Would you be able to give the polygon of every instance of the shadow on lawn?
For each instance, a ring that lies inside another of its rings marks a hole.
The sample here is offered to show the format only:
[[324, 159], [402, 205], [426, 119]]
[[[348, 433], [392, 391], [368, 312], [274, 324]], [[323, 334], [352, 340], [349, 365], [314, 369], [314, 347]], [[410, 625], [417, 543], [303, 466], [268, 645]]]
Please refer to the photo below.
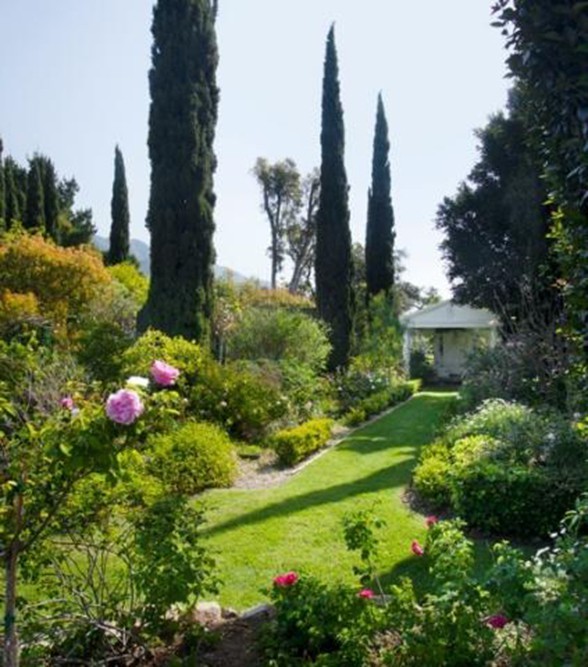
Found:
[[203, 529], [202, 534], [211, 535], [223, 532], [264, 521], [275, 517], [286, 516], [320, 505], [336, 503], [357, 496], [369, 494], [403, 485], [406, 481], [414, 464], [414, 457], [379, 470], [371, 475], [346, 483], [332, 486], [291, 497], [217, 525]]
[[[411, 457], [382, 468], [364, 477], [290, 497], [232, 519], [203, 529], [203, 534], [212, 535], [282, 516], [288, 516], [315, 506], [336, 503], [358, 496], [370, 494], [403, 486], [408, 483], [420, 446], [431, 439], [440, 413], [448, 400], [447, 396], [425, 394], [414, 398], [401, 409], [357, 431], [338, 446], [340, 450], [364, 455], [373, 454], [392, 447], [402, 448], [402, 455]], [[424, 412], [428, 418], [419, 418]], [[320, 466], [325, 459], [315, 464]]]

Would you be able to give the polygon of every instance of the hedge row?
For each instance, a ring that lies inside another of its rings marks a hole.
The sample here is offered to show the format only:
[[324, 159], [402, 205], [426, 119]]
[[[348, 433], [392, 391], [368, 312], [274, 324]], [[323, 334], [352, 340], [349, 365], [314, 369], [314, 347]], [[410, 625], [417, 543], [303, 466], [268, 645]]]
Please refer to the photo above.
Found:
[[347, 425], [352, 426], [356, 426], [362, 423], [372, 416], [380, 413], [388, 408], [397, 404], [411, 397], [420, 388], [420, 380], [412, 380], [392, 386], [371, 395], [361, 401], [345, 415], [344, 420]]
[[276, 452], [281, 463], [288, 466], [292, 466], [326, 445], [331, 435], [333, 420], [319, 417], [298, 426], [280, 431], [272, 436], [268, 443]]

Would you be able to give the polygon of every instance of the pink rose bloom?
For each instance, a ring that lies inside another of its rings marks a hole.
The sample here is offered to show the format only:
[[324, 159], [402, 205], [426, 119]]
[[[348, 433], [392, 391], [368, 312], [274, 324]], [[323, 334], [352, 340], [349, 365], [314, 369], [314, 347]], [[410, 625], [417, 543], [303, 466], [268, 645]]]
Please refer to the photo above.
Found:
[[275, 586], [280, 587], [287, 587], [291, 586], [297, 582], [299, 578], [298, 573], [291, 571], [284, 574], [276, 576], [273, 581]]
[[502, 629], [509, 621], [505, 615], [501, 614], [495, 614], [486, 618], [484, 622], [489, 626], [495, 629]]
[[424, 554], [424, 549], [419, 543], [417, 540], [413, 540], [411, 544], [411, 549], [413, 554], [417, 556], [423, 556]]
[[374, 594], [373, 590], [366, 588], [367, 589], [363, 589], [358, 593], [358, 597], [362, 598], [369, 599], [373, 598], [375, 594]]
[[69, 396], [64, 396], [60, 401], [60, 405], [62, 408], [67, 409], [71, 411], [74, 409], [74, 402], [72, 397], [68, 395]]
[[153, 362], [150, 370], [152, 378], [158, 385], [166, 387], [174, 385], [180, 373], [180, 371], [174, 367], [160, 360], [157, 360]]
[[426, 524], [428, 528], [430, 528], [437, 523], [438, 523], [438, 517], [434, 515], [431, 515], [426, 517]]
[[106, 414], [113, 422], [126, 425], [132, 424], [144, 411], [144, 407], [138, 394], [132, 390], [122, 389], [108, 396], [106, 404]]

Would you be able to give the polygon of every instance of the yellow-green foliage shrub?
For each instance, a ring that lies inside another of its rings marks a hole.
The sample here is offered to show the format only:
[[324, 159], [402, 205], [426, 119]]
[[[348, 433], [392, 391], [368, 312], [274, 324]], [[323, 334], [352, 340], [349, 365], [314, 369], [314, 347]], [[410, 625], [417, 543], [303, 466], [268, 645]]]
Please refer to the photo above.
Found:
[[[74, 329], [81, 315], [96, 298], [103, 297], [112, 285], [112, 279], [103, 265], [102, 258], [96, 251], [82, 247], [62, 248], [38, 235], [21, 234], [5, 235], [0, 241], [0, 292], [8, 292], [21, 295], [34, 295], [38, 305], [38, 313], [52, 321], [57, 330], [64, 332]], [[23, 297], [21, 299], [30, 300], [30, 297]]]
[[283, 430], [273, 435], [269, 441], [270, 446], [275, 449], [281, 463], [290, 466], [295, 464], [326, 445], [330, 438], [333, 420], [322, 418], [311, 420], [299, 426]]
[[198, 345], [179, 336], [172, 338], [157, 330], [149, 330], [139, 338], [123, 355], [123, 372], [129, 375], [141, 375], [147, 377], [153, 361], [159, 359], [181, 370], [180, 381], [183, 382], [187, 379], [193, 381], [195, 376], [201, 371], [206, 364], [212, 362], [209, 353]]
[[170, 492], [189, 495], [195, 494], [209, 488], [231, 486], [236, 474], [236, 457], [233, 444], [227, 434], [217, 426], [211, 424], [194, 422], [187, 422], [176, 430], [152, 438], [149, 444], [148, 461], [147, 467], [150, 474], [159, 479]]
[[32, 292], [24, 293], [16, 293], [6, 289], [0, 292], [0, 337], [9, 338], [13, 335], [29, 330], [43, 323], [43, 319], [39, 312], [39, 305], [36, 297]]
[[138, 304], [143, 305], [147, 298], [149, 283], [148, 278], [142, 274], [135, 264], [129, 261], [109, 266], [107, 269], [114, 280], [124, 286]]
[[436, 441], [423, 450], [420, 461], [413, 474], [412, 484], [422, 498], [437, 508], [443, 508], [449, 505], [451, 494], [450, 478], [452, 463], [450, 450], [448, 446], [441, 441]]

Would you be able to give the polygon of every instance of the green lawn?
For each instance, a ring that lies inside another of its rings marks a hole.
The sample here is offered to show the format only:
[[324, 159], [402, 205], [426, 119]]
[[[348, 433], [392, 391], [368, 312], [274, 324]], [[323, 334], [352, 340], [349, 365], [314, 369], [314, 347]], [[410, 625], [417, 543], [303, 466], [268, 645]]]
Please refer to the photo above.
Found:
[[409, 574], [419, 581], [426, 575], [423, 560], [411, 555], [410, 546], [413, 539], [424, 539], [426, 530], [422, 516], [410, 511], [401, 499], [421, 447], [431, 440], [442, 416], [454, 394], [447, 392], [423, 392], [379, 420], [354, 432], [341, 443], [313, 462], [281, 486], [263, 490], [215, 490], [205, 494], [209, 520], [205, 533], [206, 542], [214, 552], [223, 586], [220, 597], [221, 603], [241, 610], [264, 600], [262, 589], [268, 587], [276, 574], [292, 569], [315, 574], [327, 580], [353, 581], [351, 566], [358, 562], [357, 557], [347, 552], [342, 535], [342, 516], [356, 508], [376, 506], [376, 514], [386, 521], [386, 528], [381, 531], [382, 542], [379, 566], [385, 583], [402, 574]]

